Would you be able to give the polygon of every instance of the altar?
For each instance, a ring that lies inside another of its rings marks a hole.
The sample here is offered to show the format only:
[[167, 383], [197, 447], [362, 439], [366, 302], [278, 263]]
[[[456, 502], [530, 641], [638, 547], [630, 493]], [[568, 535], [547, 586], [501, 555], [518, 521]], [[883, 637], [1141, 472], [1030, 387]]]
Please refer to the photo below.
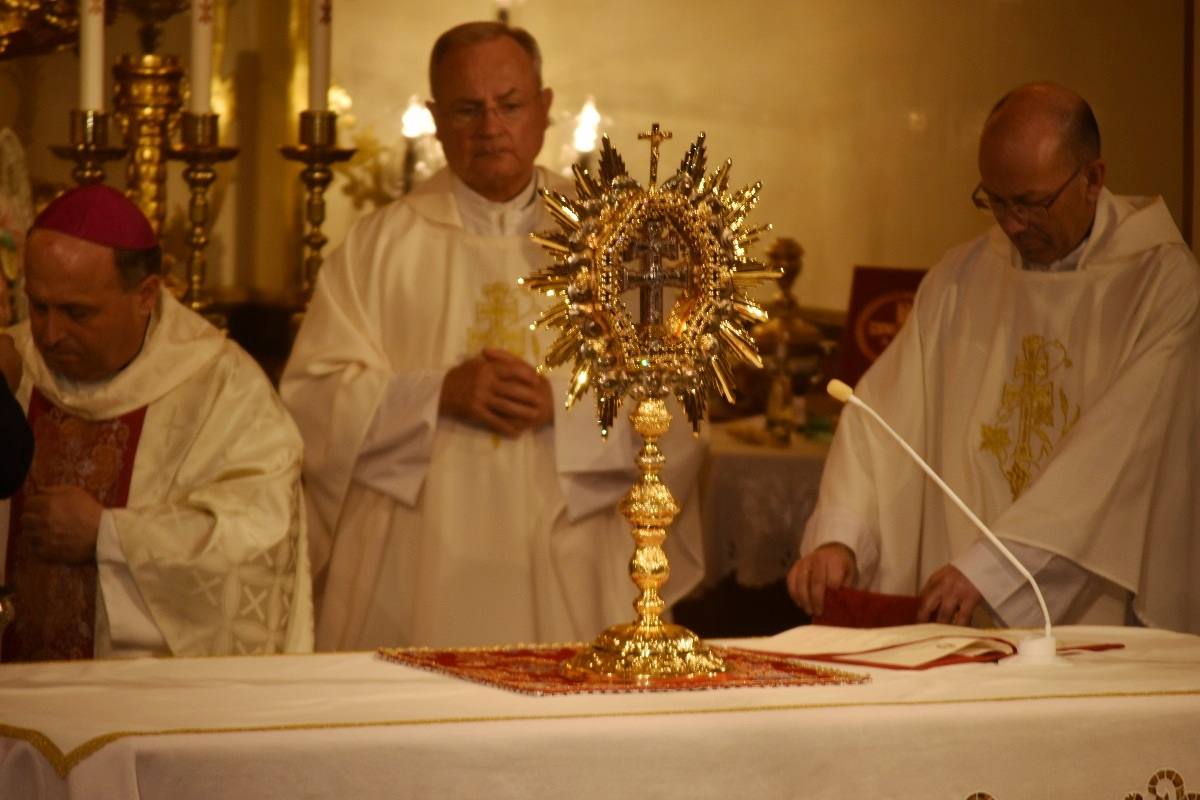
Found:
[[[919, 671], [843, 666], [871, 679], [859, 685], [532, 697], [386, 662], [372, 653], [226, 658], [42, 663], [0, 666], [0, 798], [171, 798], [354, 797], [358, 798], [539, 797], [605, 798], [628, 795], [674, 797], [939, 798], [1181, 798], [1200, 785], [1200, 637], [1146, 629], [1060, 628], [1060, 645], [1118, 643], [1124, 648], [1069, 655], [1070, 667], [1042, 668], [973, 663]], [[804, 653], [831, 637], [853, 650], [861, 632], [810, 626], [767, 639], [737, 641], [738, 645]], [[916, 625], [904, 632], [918, 639], [941, 629]]]

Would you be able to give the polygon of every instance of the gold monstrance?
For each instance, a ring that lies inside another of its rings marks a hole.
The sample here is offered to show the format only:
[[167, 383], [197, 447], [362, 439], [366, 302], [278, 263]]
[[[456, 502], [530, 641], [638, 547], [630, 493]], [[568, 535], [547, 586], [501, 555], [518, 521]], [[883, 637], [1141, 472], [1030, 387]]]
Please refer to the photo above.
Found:
[[[707, 176], [704, 133], [689, 147], [676, 173], [657, 186], [659, 145], [672, 135], [655, 124], [638, 138], [650, 141], [650, 180], [645, 189], [629, 176], [622, 158], [604, 136], [599, 163], [599, 181], [577, 165], [574, 169], [577, 201], [545, 188], [540, 195], [561, 229], [531, 237], [554, 257], [551, 266], [520, 281], [529, 288], [562, 298], [542, 315], [538, 323], [562, 331], [545, 358], [544, 368], [575, 362], [565, 402], [568, 408], [589, 388], [594, 391], [601, 434], [606, 436], [626, 395], [637, 404], [629, 419], [645, 442], [636, 460], [642, 475], [620, 503], [637, 545], [629, 571], [641, 594], [635, 603], [637, 622], [612, 626], [564, 667], [569, 674], [585, 678], [641, 683], [669, 677], [702, 677], [724, 671], [723, 661], [686, 628], [661, 621], [665, 604], [658, 591], [670, 574], [662, 543], [679, 507], [658, 474], [666, 460], [656, 443], [672, 422], [664, 399], [674, 393], [697, 432], [706, 411], [706, 394], [714, 388], [732, 403], [734, 383], [729, 360], [736, 358], [761, 368], [762, 363], [747, 326], [766, 321], [766, 312], [742, 292], [748, 285], [778, 277], [780, 272], [748, 257], [746, 250], [769, 225], [746, 227], [745, 219], [757, 202], [761, 184], [728, 191], [729, 159]], [[638, 317], [626, 306], [624, 294], [637, 290]], [[664, 318], [664, 295], [674, 298]]]

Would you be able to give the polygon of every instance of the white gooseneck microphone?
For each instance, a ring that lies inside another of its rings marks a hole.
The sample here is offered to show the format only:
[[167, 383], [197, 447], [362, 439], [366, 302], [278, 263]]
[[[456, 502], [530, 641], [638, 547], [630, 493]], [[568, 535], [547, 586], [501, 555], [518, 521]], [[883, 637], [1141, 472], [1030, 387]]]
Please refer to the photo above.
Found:
[[877, 421], [921, 468], [947, 495], [968, 518], [1018, 571], [1032, 587], [1044, 618], [1044, 631], [1042, 636], [1024, 639], [1019, 643], [1017, 656], [1002, 663], [1014, 662], [1048, 664], [1059, 663], [1069, 663], [1057, 656], [1056, 640], [1053, 636], [1049, 612], [1041, 590], [1033, 576], [1001, 541], [971, 510], [903, 438], [876, 412], [854, 394], [850, 386], [839, 380], [834, 379], [827, 384], [827, 392], [838, 401], [860, 408]]

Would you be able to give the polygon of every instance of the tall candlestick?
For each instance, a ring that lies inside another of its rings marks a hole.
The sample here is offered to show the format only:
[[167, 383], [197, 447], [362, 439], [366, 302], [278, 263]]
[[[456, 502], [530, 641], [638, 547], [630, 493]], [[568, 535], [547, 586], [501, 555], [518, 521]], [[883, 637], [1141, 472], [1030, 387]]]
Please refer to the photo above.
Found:
[[328, 111], [327, 95], [330, 83], [330, 63], [332, 0], [310, 0], [309, 94], [308, 107], [310, 111]]
[[207, 114], [211, 112], [212, 49], [213, 37], [213, 0], [192, 0], [191, 13], [191, 49], [190, 72], [191, 92], [189, 110], [194, 114]]
[[105, 4], [104, 0], [80, 0], [79, 16], [80, 20], [80, 109], [90, 111], [103, 111], [105, 107], [104, 102], [104, 22]]

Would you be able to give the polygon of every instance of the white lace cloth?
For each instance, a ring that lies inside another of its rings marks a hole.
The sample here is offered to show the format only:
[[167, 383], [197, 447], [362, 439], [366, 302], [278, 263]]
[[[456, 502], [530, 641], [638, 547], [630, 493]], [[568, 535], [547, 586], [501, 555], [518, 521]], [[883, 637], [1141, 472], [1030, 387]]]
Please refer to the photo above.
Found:
[[713, 425], [702, 480], [702, 521], [705, 543], [706, 585], [711, 585], [733, 572], [738, 583], [747, 587], [760, 587], [781, 579], [798, 556], [799, 545], [804, 526], [815, 505], [828, 444], [795, 437], [788, 447], [749, 443], [738, 438], [733, 432], [763, 426], [760, 417]]

